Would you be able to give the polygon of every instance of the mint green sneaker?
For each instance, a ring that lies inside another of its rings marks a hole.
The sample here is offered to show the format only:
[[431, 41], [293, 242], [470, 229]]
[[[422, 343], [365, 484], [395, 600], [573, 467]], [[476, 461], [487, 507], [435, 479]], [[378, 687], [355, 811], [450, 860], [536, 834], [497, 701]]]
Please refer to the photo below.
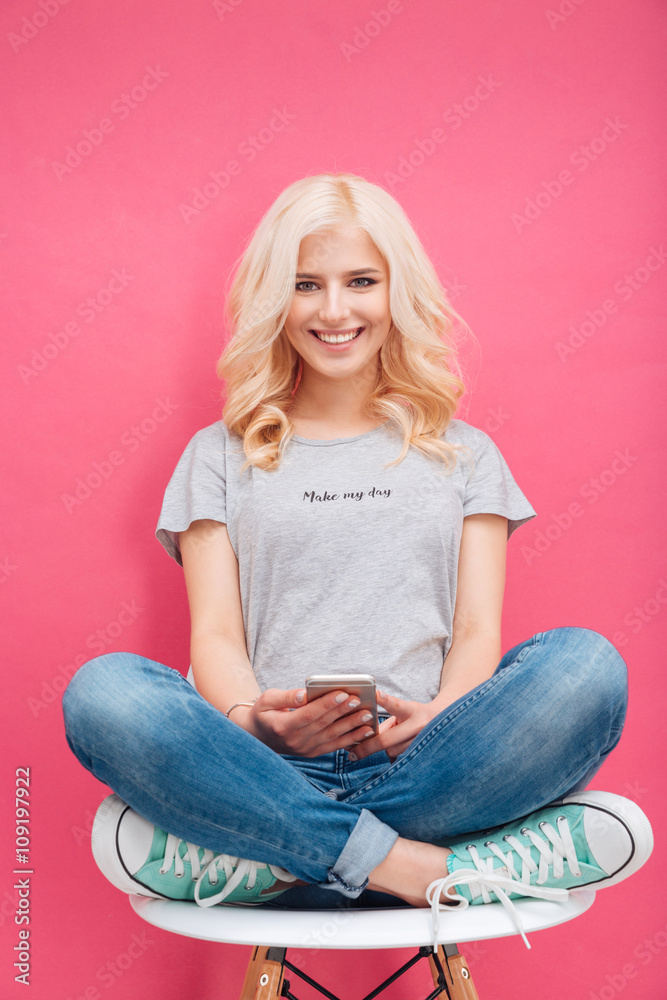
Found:
[[506, 826], [447, 844], [452, 853], [447, 857], [448, 875], [431, 883], [425, 896], [432, 908], [435, 929], [441, 904], [465, 906], [500, 901], [510, 912], [528, 947], [512, 898], [529, 896], [559, 901], [566, 899], [571, 890], [590, 887], [595, 890], [616, 884], [635, 872], [648, 860], [653, 848], [653, 836], [648, 818], [634, 802], [612, 793], [590, 791], [577, 793]]
[[103, 801], [96, 814], [91, 837], [93, 855], [100, 870], [118, 888], [128, 893], [178, 900], [191, 900], [203, 908], [221, 903], [241, 905], [259, 904], [274, 898], [289, 888], [297, 878], [279, 867], [214, 852], [189, 843], [156, 827], [134, 811], [116, 795], [112, 794]]

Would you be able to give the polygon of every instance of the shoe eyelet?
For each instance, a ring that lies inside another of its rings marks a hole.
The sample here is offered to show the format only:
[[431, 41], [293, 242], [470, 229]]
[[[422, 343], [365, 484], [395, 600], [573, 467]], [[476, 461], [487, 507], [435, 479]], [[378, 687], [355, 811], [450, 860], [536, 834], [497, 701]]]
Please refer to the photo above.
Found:
[[566, 821], [566, 817], [561, 815], [557, 817], [557, 820], [561, 820]]
[[540, 829], [541, 829], [548, 824], [547, 823], [546, 821], [541, 821], [538, 825]]
[[181, 879], [179, 878], [183, 878], [185, 873], [175, 873], [175, 877]]
[[529, 832], [529, 830], [527, 827], [523, 827], [520, 831], [521, 835], [527, 836]]
[[159, 874], [164, 875], [168, 873], [169, 869], [160, 868], [159, 870]]
[[468, 844], [465, 849], [468, 851], [470, 851], [472, 847], [476, 846], [473, 844]]
[[491, 846], [493, 842], [489, 840], [488, 840], [484, 842], [484, 846], [487, 847], [487, 848]]

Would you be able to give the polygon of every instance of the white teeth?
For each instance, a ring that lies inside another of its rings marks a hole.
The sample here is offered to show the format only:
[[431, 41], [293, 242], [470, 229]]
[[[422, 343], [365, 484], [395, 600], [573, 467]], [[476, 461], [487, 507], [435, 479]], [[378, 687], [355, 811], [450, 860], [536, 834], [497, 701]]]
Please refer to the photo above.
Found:
[[358, 328], [351, 333], [347, 334], [329, 334], [321, 333], [317, 331], [313, 331], [317, 337], [319, 339], [325, 342], [334, 344], [341, 343], [345, 343], [355, 339], [360, 332], [362, 328]]

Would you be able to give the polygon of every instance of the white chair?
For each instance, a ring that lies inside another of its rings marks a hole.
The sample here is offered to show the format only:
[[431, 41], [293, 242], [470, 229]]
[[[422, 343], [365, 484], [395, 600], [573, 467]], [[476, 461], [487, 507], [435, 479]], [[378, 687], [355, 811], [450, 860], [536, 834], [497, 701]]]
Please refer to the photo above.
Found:
[[[222, 905], [202, 909], [197, 904], [131, 895], [130, 902], [136, 913], [153, 926], [185, 936], [211, 941], [254, 946], [239, 1000], [276, 1000], [281, 997], [297, 1000], [285, 975], [291, 973], [306, 981], [330, 1000], [340, 1000], [337, 996], [297, 968], [286, 956], [287, 949], [380, 949], [416, 947], [417, 954], [362, 1000], [371, 1000], [400, 975], [423, 957], [429, 960], [435, 990], [424, 1000], [445, 996], [453, 1000], [479, 1000], [469, 970], [455, 943], [475, 941], [514, 935], [520, 931], [500, 902], [442, 912], [437, 940], [438, 952], [434, 952], [431, 912], [428, 908], [396, 907], [381, 909], [286, 910]], [[527, 934], [563, 923], [584, 913], [594, 903], [595, 891], [576, 890], [563, 903], [524, 898], [513, 900]], [[221, 986], [221, 998], [229, 997]]]

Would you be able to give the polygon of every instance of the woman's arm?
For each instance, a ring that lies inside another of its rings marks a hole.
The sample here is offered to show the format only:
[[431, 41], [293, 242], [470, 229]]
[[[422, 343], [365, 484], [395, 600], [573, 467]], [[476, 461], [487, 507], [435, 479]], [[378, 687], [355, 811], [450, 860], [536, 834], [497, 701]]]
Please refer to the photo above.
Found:
[[196, 520], [186, 531], [178, 533], [191, 617], [190, 657], [196, 687], [200, 694], [224, 714], [234, 702], [255, 700], [260, 693], [247, 653], [239, 589], [237, 560], [229, 539], [225, 524], [211, 520]]
[[464, 519], [457, 577], [457, 592], [451, 646], [442, 669], [440, 692], [434, 701], [440, 711], [491, 676], [497, 667], [501, 652], [501, 620], [505, 581], [507, 534], [507, 518], [492, 514], [475, 514]]
[[464, 518], [457, 574], [457, 592], [451, 645], [443, 666], [439, 695], [429, 704], [394, 698], [378, 692], [378, 704], [394, 718], [384, 725], [379, 735], [354, 748], [354, 753], [359, 759], [384, 748], [392, 759], [404, 751], [429, 721], [455, 701], [492, 676], [500, 660], [501, 644], [500, 630], [505, 579], [507, 532], [507, 518], [492, 514], [475, 514]]
[[247, 652], [240, 592], [238, 564], [224, 523], [208, 519], [193, 521], [188, 530], [178, 533], [191, 616], [191, 662], [197, 691], [210, 703], [224, 713], [237, 702], [256, 701], [252, 707], [240, 705], [228, 716], [232, 721], [278, 752], [314, 756], [353, 745], [368, 731], [368, 725], [362, 722], [363, 710], [342, 718], [354, 706], [349, 696], [341, 692], [333, 692], [309, 704], [303, 704], [306, 691], [271, 689], [261, 694]]

